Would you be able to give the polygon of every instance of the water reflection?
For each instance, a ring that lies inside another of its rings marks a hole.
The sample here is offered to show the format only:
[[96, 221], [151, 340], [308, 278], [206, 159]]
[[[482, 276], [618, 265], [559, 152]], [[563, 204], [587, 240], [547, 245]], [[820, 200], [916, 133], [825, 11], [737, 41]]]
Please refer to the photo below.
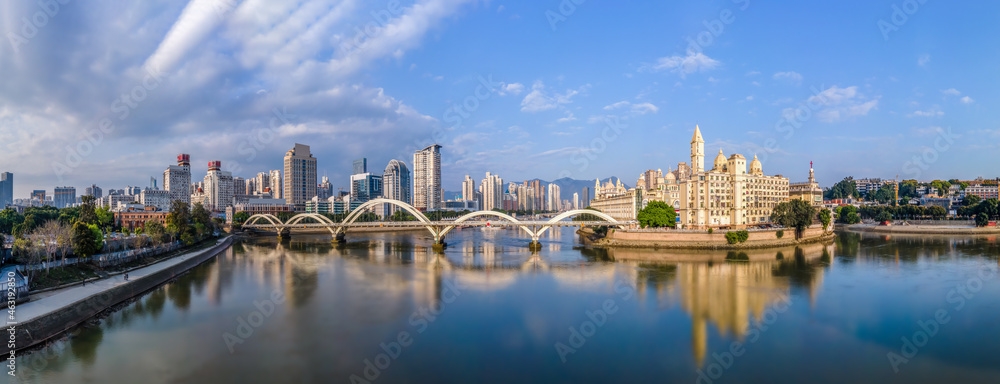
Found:
[[[598, 380], [600, 375], [577, 380], [563, 372], [568, 366], [546, 366], [555, 357], [551, 344], [564, 337], [568, 325], [579, 324], [585, 310], [613, 295], [616, 282], [634, 284], [638, 300], [622, 304], [622, 312], [577, 355], [586, 368], [593, 365], [585, 356], [600, 356], [641, 375], [662, 374], [662, 367], [648, 363], [668, 361], [672, 369], [664, 381], [685, 381], [725, 342], [747, 338], [748, 329], [761, 322], [770, 308], [787, 299], [810, 303], [800, 306], [807, 312], [827, 301], [826, 313], [866, 316], [830, 304], [831, 289], [843, 296], [843, 282], [830, 277], [860, 265], [975, 258], [998, 253], [996, 240], [991, 238], [939, 239], [894, 237], [888, 240], [872, 234], [842, 233], [835, 242], [769, 250], [695, 251], [590, 248], [579, 244], [570, 227], [543, 236], [543, 249], [534, 253], [525, 247], [529, 239], [517, 231], [465, 229], [449, 233], [450, 248], [436, 253], [425, 233], [393, 233], [353, 235], [347, 245], [335, 246], [324, 236], [296, 236], [287, 242], [265, 237], [236, 245], [214, 260], [153, 291], [94, 326], [79, 329], [68, 338], [68, 348], [42, 350], [49, 355], [34, 373], [43, 382], [72, 382], [84, 372], [98, 382], [132, 382], [152, 376], [151, 382], [319, 382], [357, 372], [364, 357], [379, 352], [378, 345], [410, 327], [408, 320], [417, 309], [443, 306], [450, 285], [462, 286], [464, 302], [449, 309], [447, 326], [437, 326], [415, 346], [382, 381], [393, 382], [408, 374], [430, 381], [460, 381], [453, 375], [503, 360], [530, 368], [532, 380], [556, 382]], [[224, 332], [234, 332], [236, 318], [245, 317], [276, 292], [286, 298], [232, 354], [218, 338]], [[787, 350], [759, 345], [755, 352], [774, 361], [787, 361]], [[898, 336], [880, 328], [877, 346], [893, 349]], [[513, 370], [481, 381], [490, 382], [525, 381]], [[843, 332], [829, 332], [850, 340], [868, 340], [850, 333], [856, 321], [852, 319]], [[154, 376], [149, 366], [170, 367], [166, 376]], [[985, 304], [984, 314], [1000, 315], [1000, 309]], [[643, 338], [655, 339], [673, 345], [646, 345]], [[877, 307], [871, 315], [878, 320], [887, 310]], [[809, 322], [778, 325], [809, 327]], [[759, 365], [777, 371], [779, 365]]]
[[[749, 329], [751, 320], [761, 321], [765, 310], [781, 300], [786, 300], [794, 286], [808, 290], [811, 301], [822, 284], [824, 269], [828, 266], [833, 244], [811, 244], [798, 247], [773, 250], [751, 250], [708, 252], [678, 251], [654, 251], [642, 249], [610, 249], [607, 257], [637, 266], [636, 282], [640, 292], [656, 295], [659, 302], [668, 302], [674, 296], [678, 296], [682, 307], [692, 318], [692, 353], [699, 367], [703, 364], [707, 351], [708, 325], [712, 324], [721, 336], [731, 335], [741, 340]], [[782, 257], [786, 253], [794, 254], [793, 258]]]

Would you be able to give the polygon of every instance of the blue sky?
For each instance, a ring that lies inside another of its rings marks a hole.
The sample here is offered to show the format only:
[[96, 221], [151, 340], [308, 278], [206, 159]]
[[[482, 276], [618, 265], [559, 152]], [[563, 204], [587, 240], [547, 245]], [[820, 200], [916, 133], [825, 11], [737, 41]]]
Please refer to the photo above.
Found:
[[[757, 0], [680, 2], [568, 0], [520, 2], [457, 0], [384, 1], [332, 1], [196, 0], [188, 2], [53, 2], [47, 11], [31, 1], [0, 4], [0, 73], [6, 74], [0, 86], [0, 171], [15, 172], [17, 198], [35, 188], [146, 185], [181, 153], [191, 153], [196, 180], [204, 174], [208, 160], [219, 160], [238, 177], [280, 167], [282, 155], [297, 142], [311, 145], [321, 171], [337, 186], [347, 186], [352, 159], [365, 156], [376, 171], [396, 157], [410, 165], [413, 151], [434, 141], [443, 145], [444, 188], [457, 191], [465, 173], [481, 179], [487, 170], [507, 180], [618, 177], [633, 181], [644, 169], [668, 169], [689, 158], [689, 143], [695, 124], [701, 125], [710, 158], [720, 150], [760, 156], [766, 172], [804, 181], [812, 160], [820, 183], [826, 187], [846, 176], [920, 179], [996, 177], [998, 118], [996, 93], [1000, 52], [996, 48], [998, 3], [956, 4], [933, 1], [762, 2]], [[123, 101], [123, 93], [141, 97], [141, 101]]]

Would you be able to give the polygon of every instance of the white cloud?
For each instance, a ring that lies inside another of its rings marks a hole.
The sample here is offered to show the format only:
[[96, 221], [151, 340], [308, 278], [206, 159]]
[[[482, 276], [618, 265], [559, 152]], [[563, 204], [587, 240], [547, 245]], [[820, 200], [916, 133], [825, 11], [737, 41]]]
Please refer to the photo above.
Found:
[[557, 119], [557, 123], [564, 123], [573, 121], [577, 120], [572, 112], [569, 112], [567, 116], [559, 119]]
[[960, 96], [961, 94], [961, 92], [954, 88], [949, 88], [951, 89], [943, 90], [942, 89], [942, 93], [946, 95], [955, 96]]
[[644, 103], [634, 104], [631, 109], [633, 113], [641, 114], [654, 113], [658, 112], [659, 108], [652, 104], [647, 102], [648, 103]]
[[543, 152], [530, 155], [529, 158], [534, 158], [550, 156], [562, 156], [574, 154], [586, 153], [592, 151], [592, 149], [583, 147], [564, 147], [562, 148], [548, 150]]
[[628, 101], [620, 101], [603, 107], [604, 110], [629, 109], [630, 113], [638, 114], [657, 113], [660, 109], [651, 103], [647, 102], [633, 104]]
[[520, 83], [511, 83], [509, 84], [505, 84], [500, 88], [499, 93], [502, 96], [507, 94], [518, 95], [524, 90], [524, 85]]
[[745, 76], [755, 76], [761, 74], [761, 72], [757, 71], [750, 71], [746, 73]]
[[959, 100], [963, 103], [967, 104], [971, 104], [975, 102], [972, 98], [968, 96], [964, 96]]
[[[577, 95], [581, 92], [578, 90], [568, 90], [562, 94], [550, 94], [546, 92], [544, 83], [541, 81], [536, 81], [532, 87], [532, 91], [525, 96], [521, 103], [521, 111], [526, 112], [537, 112], [554, 109], [560, 106], [572, 103], [572, 97]], [[585, 86], [580, 88], [583, 89], [588, 88]]]
[[627, 101], [622, 101], [612, 104], [608, 105], [602, 108], [605, 110], [612, 110], [624, 107], [628, 107], [631, 103]]
[[924, 54], [920, 56], [919, 55], [918, 62], [917, 60], [918, 65], [922, 67], [926, 66], [926, 64], [930, 62], [931, 58], [929, 54]]
[[655, 64], [645, 66], [642, 68], [654, 72], [663, 71], [667, 71], [678, 74], [683, 78], [690, 74], [697, 72], [701, 72], [717, 68], [722, 63], [707, 56], [700, 52], [688, 52], [686, 57], [677, 55], [659, 58]]
[[911, 114], [907, 115], [907, 117], [940, 117], [944, 115], [944, 112], [940, 110], [938, 106], [935, 106], [926, 110], [919, 110], [915, 111]]
[[[807, 101], [807, 105], [818, 105], [822, 107], [817, 114], [821, 121], [828, 122], [834, 122], [852, 117], [861, 116], [865, 116], [872, 110], [877, 108], [878, 104], [878, 98], [870, 100], [858, 92], [857, 86], [853, 86], [845, 88], [841, 88], [836, 85], [811, 97]], [[788, 109], [785, 110], [787, 115]]]
[[[234, 175], [245, 176], [280, 165], [280, 156], [295, 142], [310, 144], [332, 179], [341, 178], [339, 165], [362, 155], [387, 159], [411, 156], [414, 147], [433, 138], [432, 129], [441, 123], [357, 76], [357, 72], [374, 70], [390, 59], [402, 69], [416, 70], [417, 66], [398, 59], [421, 44], [427, 34], [474, 0], [417, 0], [404, 7], [370, 34], [357, 39], [356, 24], [371, 21], [371, 11], [384, 7], [359, 0], [314, 0], [299, 2], [194, 0], [185, 2], [88, 3], [86, 7], [63, 7], [58, 18], [77, 22], [49, 23], [45, 32], [52, 36], [77, 36], [75, 40], [35, 38], [15, 56], [7, 43], [0, 45], [0, 67], [15, 71], [0, 89], [0, 142], [19, 143], [0, 153], [0, 164], [31, 163], [40, 166], [10, 168], [19, 175], [18, 197], [31, 186], [74, 185], [79, 188], [94, 182], [108, 187], [141, 184], [161, 171], [177, 153], [190, 153], [195, 160], [193, 174], [204, 172], [207, 160], [222, 160], [224, 167], [240, 164]], [[99, 147], [76, 161], [80, 163], [60, 180], [52, 169], [54, 162], [67, 163], [67, 147], [77, 146], [104, 116], [115, 122], [113, 134], [105, 134]], [[125, 115], [110, 108], [117, 98], [142, 84], [144, 66], [159, 67], [165, 78]], [[0, 30], [16, 30], [11, 23], [38, 12], [37, 6], [2, 6], [5, 17], [0, 17]], [[371, 146], [391, 135], [397, 145], [362, 151], [332, 144], [345, 141]], [[276, 119], [275, 110], [290, 118], [287, 124]], [[509, 84], [506, 91], [517, 94], [519, 85]]]
[[800, 85], [803, 79], [802, 75], [796, 72], [792, 71], [786, 72], [777, 72], [771, 77], [775, 80], [781, 81], [796, 85]]

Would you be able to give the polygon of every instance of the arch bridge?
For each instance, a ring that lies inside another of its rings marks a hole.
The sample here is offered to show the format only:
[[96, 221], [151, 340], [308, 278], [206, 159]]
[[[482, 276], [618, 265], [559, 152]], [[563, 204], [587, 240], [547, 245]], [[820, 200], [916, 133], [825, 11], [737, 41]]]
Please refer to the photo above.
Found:
[[[352, 228], [402, 227], [415, 228], [425, 227], [434, 238], [435, 247], [443, 247], [445, 235], [455, 228], [460, 226], [483, 227], [517, 227], [532, 238], [531, 247], [540, 247], [538, 240], [549, 228], [557, 226], [595, 226], [600, 225], [621, 226], [634, 223], [619, 221], [608, 215], [599, 211], [578, 209], [563, 212], [547, 220], [537, 220], [523, 221], [501, 212], [493, 211], [480, 211], [472, 212], [452, 220], [443, 220], [433, 221], [413, 206], [398, 200], [380, 198], [368, 201], [350, 212], [340, 223], [336, 222], [323, 215], [315, 213], [302, 213], [294, 215], [285, 222], [271, 214], [254, 214], [242, 224], [243, 228], [277, 232], [279, 237], [289, 235], [291, 229], [312, 229], [321, 228], [326, 229], [340, 242], [345, 241], [347, 232]], [[414, 216], [415, 221], [392, 221], [358, 222], [363, 213], [381, 204], [387, 204], [395, 206]], [[563, 221], [568, 218], [582, 214], [590, 215], [599, 219], [595, 221]], [[491, 221], [486, 218], [500, 219]]]

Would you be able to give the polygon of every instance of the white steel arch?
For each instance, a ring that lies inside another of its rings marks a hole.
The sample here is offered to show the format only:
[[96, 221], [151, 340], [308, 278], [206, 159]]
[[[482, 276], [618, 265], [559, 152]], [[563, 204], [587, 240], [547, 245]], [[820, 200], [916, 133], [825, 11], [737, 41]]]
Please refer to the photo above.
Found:
[[336, 230], [331, 227], [335, 224], [333, 221], [326, 217], [317, 213], [301, 213], [303, 214], [298, 214], [289, 219], [289, 221], [284, 225], [289, 226], [296, 225], [305, 219], [310, 218], [320, 222], [322, 224], [326, 225], [326, 227], [331, 233], [336, 234]]
[[[554, 217], [547, 222], [550, 224], [556, 223], [569, 217], [581, 214], [588, 214], [596, 216], [607, 221], [613, 225], [621, 225], [618, 221], [609, 215], [599, 211], [587, 209], [578, 209], [564, 212]], [[536, 233], [539, 237], [547, 230], [551, 227], [551, 225], [547, 225]]]
[[[491, 211], [478, 211], [469, 213], [458, 218], [453, 223], [457, 224], [468, 220], [475, 217], [484, 216], [493, 216], [506, 219], [512, 222], [527, 233], [530, 236], [535, 237], [535, 233], [534, 233], [515, 218], [504, 213], [490, 210]], [[439, 235], [442, 237], [456, 227], [456, 225], [450, 225], [443, 230]]]
[[284, 225], [283, 224], [280, 219], [275, 216], [271, 214], [254, 214], [249, 218], [245, 221], [243, 225], [255, 225], [262, 218], [266, 220], [276, 227], [280, 227]]
[[360, 214], [363, 211], [379, 204], [392, 204], [405, 210], [416, 218], [419, 222], [426, 224], [425, 226], [435, 238], [436, 241], [441, 237], [430, 224], [431, 222], [427, 217], [414, 207], [404, 202], [398, 200], [381, 198], [377, 198], [369, 201], [363, 204], [351, 212], [344, 220], [341, 227], [338, 228], [338, 232], [342, 232], [346, 231], [346, 226], [356, 221]]

